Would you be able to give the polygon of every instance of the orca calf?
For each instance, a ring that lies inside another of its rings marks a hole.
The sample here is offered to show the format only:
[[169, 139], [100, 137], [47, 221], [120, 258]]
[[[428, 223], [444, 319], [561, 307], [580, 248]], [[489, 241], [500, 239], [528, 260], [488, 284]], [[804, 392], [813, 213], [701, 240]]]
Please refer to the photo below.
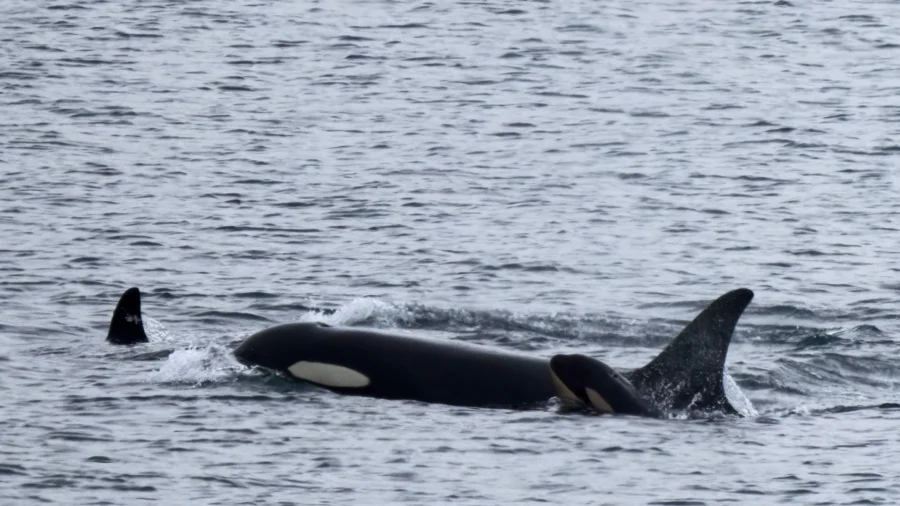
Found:
[[[581, 402], [600, 412], [654, 416], [679, 410], [710, 411], [739, 414], [726, 397], [723, 378], [726, 355], [736, 324], [753, 297], [752, 290], [741, 288], [722, 295], [701, 312], [657, 357], [641, 368], [621, 373], [601, 362], [582, 355], [557, 355], [549, 359], [447, 340], [422, 338], [351, 327], [336, 327], [322, 323], [289, 323], [267, 328], [248, 337], [234, 351], [234, 356], [241, 363], [344, 394], [475, 407], [524, 407], [545, 402], [555, 397]], [[131, 287], [122, 297], [114, 313], [107, 340], [115, 344], [134, 344], [148, 341], [141, 320], [139, 289]]]
[[626, 414], [660, 418], [665, 414], [656, 406], [639, 393], [629, 380], [610, 366], [596, 359], [578, 354], [566, 355], [560, 354], [553, 356], [550, 360], [551, 375], [559, 397], [564, 401], [582, 406], [587, 406], [602, 414]]

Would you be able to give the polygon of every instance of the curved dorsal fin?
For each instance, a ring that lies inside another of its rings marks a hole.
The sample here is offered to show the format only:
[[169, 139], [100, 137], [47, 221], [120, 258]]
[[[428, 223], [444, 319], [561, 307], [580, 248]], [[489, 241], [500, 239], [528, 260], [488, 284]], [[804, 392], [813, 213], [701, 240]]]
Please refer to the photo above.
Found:
[[737, 412], [728, 401], [724, 390], [723, 377], [726, 358], [733, 332], [740, 317], [755, 295], [750, 289], [740, 288], [724, 294], [709, 305], [656, 357], [647, 365], [632, 372], [629, 377], [636, 388], [655, 400], [660, 405], [673, 409], [722, 410], [728, 413]]
[[142, 321], [140, 291], [136, 286], [125, 291], [121, 297], [114, 311], [106, 340], [114, 344], [130, 344], [148, 342]]

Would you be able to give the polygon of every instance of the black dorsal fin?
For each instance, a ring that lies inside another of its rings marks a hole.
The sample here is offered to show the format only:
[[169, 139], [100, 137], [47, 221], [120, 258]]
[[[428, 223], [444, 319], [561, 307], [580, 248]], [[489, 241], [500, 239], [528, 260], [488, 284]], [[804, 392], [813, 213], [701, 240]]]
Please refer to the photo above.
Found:
[[108, 332], [107, 341], [116, 344], [131, 344], [148, 342], [142, 320], [140, 291], [136, 286], [125, 291], [121, 297], [114, 311]]
[[664, 350], [647, 365], [630, 373], [629, 378], [638, 390], [664, 408], [677, 409], [715, 410], [733, 414], [737, 412], [728, 402], [724, 389], [723, 377], [726, 357], [732, 336], [738, 320], [755, 295], [750, 289], [741, 288], [724, 294], [713, 302], [694, 319]]

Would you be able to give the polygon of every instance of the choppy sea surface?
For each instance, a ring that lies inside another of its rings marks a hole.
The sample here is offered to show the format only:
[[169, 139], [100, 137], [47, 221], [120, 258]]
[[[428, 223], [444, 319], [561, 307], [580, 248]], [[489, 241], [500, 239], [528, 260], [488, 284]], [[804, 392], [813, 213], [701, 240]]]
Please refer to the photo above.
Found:
[[[491, 1], [463, 2], [195, 0], [3, 1], [0, 7], [0, 504], [237, 504], [897, 504], [900, 500], [900, 192], [900, 6], [889, 1]], [[757, 412], [752, 417], [658, 420], [561, 414], [553, 405], [526, 411], [477, 409], [339, 396], [248, 371], [230, 357], [235, 342], [271, 324], [316, 319], [470, 342], [542, 356], [578, 350], [625, 369], [644, 364], [714, 297], [743, 285], [757, 294], [735, 333], [727, 370]], [[141, 286], [152, 343], [124, 350], [103, 342], [116, 299], [129, 286]]]

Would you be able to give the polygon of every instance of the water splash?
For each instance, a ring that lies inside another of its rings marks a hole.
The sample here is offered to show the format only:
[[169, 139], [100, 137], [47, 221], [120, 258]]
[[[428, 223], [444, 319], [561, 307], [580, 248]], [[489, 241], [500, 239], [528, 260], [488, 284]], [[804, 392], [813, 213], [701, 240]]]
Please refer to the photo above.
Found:
[[409, 326], [414, 320], [414, 314], [407, 308], [377, 299], [367, 297], [355, 299], [330, 314], [323, 311], [314, 310], [303, 315], [300, 321], [319, 321], [333, 325], [350, 325], [367, 324], [385, 328], [401, 326]]
[[241, 367], [233, 358], [229, 350], [220, 346], [210, 345], [202, 348], [192, 347], [176, 350], [164, 361], [158, 370], [152, 372], [148, 378], [149, 382], [170, 383], [185, 383], [197, 386], [207, 383], [222, 381], [234, 377]]
[[143, 315], [142, 319], [144, 328], [150, 342], [163, 342], [172, 341], [173, 338], [164, 325], [159, 321], [149, 316]]
[[723, 372], [723, 383], [726, 397], [731, 405], [744, 417], [757, 417], [759, 414], [750, 400], [734, 380], [730, 374]]

